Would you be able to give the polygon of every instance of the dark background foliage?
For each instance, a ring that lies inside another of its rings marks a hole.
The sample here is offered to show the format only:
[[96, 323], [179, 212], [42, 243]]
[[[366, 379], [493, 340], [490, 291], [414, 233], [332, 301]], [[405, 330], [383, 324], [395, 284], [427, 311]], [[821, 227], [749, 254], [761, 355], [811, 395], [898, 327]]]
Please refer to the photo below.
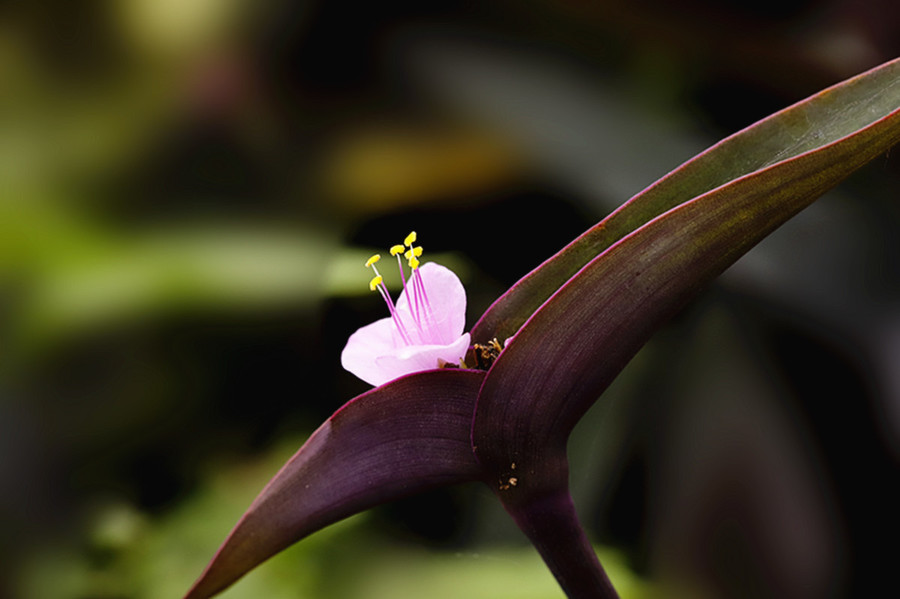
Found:
[[[260, 485], [318, 423], [366, 386], [340, 369], [339, 355], [348, 334], [384, 311], [367, 291], [360, 256], [391, 245], [415, 228], [429, 256], [456, 266], [468, 287], [471, 321], [506, 287], [637, 191], [718, 139], [832, 83], [900, 54], [900, 12], [891, 0], [762, 2], [381, 2], [235, 2], [227, 3], [7, 3], [0, 11], [0, 104], [0, 456], [0, 589], [11, 596], [106, 597], [153, 597], [186, 588]], [[872, 163], [755, 249], [648, 345], [577, 430], [572, 442], [575, 499], [595, 541], [619, 549], [627, 567], [653, 582], [722, 597], [862, 596], [886, 584], [896, 552], [882, 547], [896, 523], [900, 352], [900, 162], [892, 153]], [[441, 491], [376, 510], [346, 544], [365, 559], [367, 543], [469, 555], [522, 541], [476, 486]], [[262, 459], [234, 505], [225, 508], [201, 536], [152, 536], [147, 530], [171, 530], [219, 472], [239, 472]], [[334, 547], [303, 554], [314, 581], [342, 575]], [[150, 565], [187, 549], [192, 557], [163, 592]], [[60, 580], [51, 588], [34, 581], [50, 571]]]

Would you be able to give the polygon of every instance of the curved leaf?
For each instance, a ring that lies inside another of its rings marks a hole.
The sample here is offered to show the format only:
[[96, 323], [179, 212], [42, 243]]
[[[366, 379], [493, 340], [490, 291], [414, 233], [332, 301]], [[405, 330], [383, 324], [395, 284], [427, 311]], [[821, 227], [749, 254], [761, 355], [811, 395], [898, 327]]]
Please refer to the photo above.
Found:
[[[622, 238], [584, 267], [535, 312], [500, 355], [489, 372], [478, 398], [472, 440], [478, 457], [491, 473], [501, 477], [516, 462], [519, 476], [509, 495], [527, 493], [557, 476], [542, 469], [564, 455], [566, 439], [575, 423], [656, 329], [698, 291], [766, 235], [863, 164], [900, 140], [900, 61], [889, 64], [893, 77], [876, 102], [857, 97], [852, 109], [876, 116], [884, 112], [885, 97], [890, 96], [894, 110], [839, 140], [767, 166], [679, 205]], [[849, 110], [843, 88], [838, 87], [814, 97], [815, 104], [828, 106], [839, 97], [843, 98], [831, 112], [836, 119]], [[794, 142], [805, 148], [817, 134], [809, 131]], [[767, 145], [767, 152], [775, 158], [794, 147], [779, 150]], [[843, 128], [833, 124], [828, 135], [843, 132]], [[770, 121], [765, 127], [778, 127]]]
[[202, 599], [218, 593], [263, 561], [302, 538], [336, 521], [373, 506], [434, 487], [477, 479], [481, 471], [472, 452], [470, 442], [471, 423], [476, 394], [484, 377], [484, 372], [448, 369], [413, 374], [372, 390], [348, 402], [326, 421], [272, 479], [242, 517], [185, 599]]
[[721, 141], [682, 165], [634, 197], [527, 275], [490, 306], [472, 330], [473, 342], [486, 343], [495, 337], [501, 341], [513, 335], [531, 314], [584, 265], [625, 235], [671, 208], [736, 179], [774, 164], [822, 147], [866, 127], [895, 110], [900, 103], [900, 59], [896, 59], [825, 90], [772, 115]]

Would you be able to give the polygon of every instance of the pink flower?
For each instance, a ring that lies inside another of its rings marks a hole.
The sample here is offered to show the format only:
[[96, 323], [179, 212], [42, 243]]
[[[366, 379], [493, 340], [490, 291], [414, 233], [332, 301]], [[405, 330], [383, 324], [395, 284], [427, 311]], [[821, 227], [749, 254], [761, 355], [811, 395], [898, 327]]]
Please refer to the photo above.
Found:
[[[395, 305], [375, 265], [381, 256], [375, 254], [365, 265], [372, 267], [376, 275], [370, 283], [370, 289], [378, 291], [386, 301], [390, 316], [363, 327], [351, 335], [342, 353], [341, 361], [344, 368], [375, 387], [409, 373], [438, 368], [446, 363], [459, 364], [470, 345], [470, 334], [464, 333], [466, 301], [465, 290], [457, 276], [447, 268], [435, 263], [420, 264], [418, 259], [422, 253], [422, 247], [413, 245], [417, 237], [413, 231], [405, 240], [405, 245], [391, 247], [391, 254], [397, 256], [404, 288]], [[410, 272], [409, 279], [405, 276], [399, 254], [406, 256]]]

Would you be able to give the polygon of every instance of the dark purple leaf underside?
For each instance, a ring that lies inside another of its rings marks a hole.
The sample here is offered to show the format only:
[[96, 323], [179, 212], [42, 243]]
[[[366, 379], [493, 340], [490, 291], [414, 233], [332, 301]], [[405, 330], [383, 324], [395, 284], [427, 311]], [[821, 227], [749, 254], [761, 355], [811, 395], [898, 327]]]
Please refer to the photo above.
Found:
[[[554, 477], [553, 472], [542, 472], [543, 465], [564, 459], [565, 442], [574, 424], [659, 326], [709, 282], [765, 236], [855, 170], [900, 140], [900, 63], [893, 62], [890, 70], [894, 75], [878, 99], [880, 119], [829, 144], [799, 155], [767, 145], [773, 164], [685, 202], [630, 233], [594, 259], [535, 312], [496, 361], [484, 382], [477, 405], [472, 438], [479, 460], [498, 477], [504, 476], [513, 462], [517, 464], [517, 485], [507, 490], [507, 502]], [[830, 118], [840, 118], [843, 110], [872, 111], [872, 102], [859, 98], [841, 109], [833, 105]], [[840, 87], [813, 98], [837, 102]], [[895, 107], [886, 115], [882, 112], [885, 104]], [[793, 157], [775, 162], [782, 152]], [[805, 138], [793, 141], [806, 145]]]
[[484, 378], [484, 372], [450, 369], [413, 374], [372, 390], [347, 403], [322, 425], [272, 479], [242, 517], [185, 599], [202, 599], [218, 593], [263, 561], [309, 534], [343, 518], [376, 505], [434, 487], [477, 479], [480, 471], [471, 449], [470, 438], [472, 414], [478, 390]]
[[588, 262], [625, 235], [670, 209], [740, 177], [831, 143], [869, 125], [897, 108], [900, 79], [900, 59], [887, 63], [832, 87], [768, 117], [723, 140], [679, 167], [634, 197], [597, 225], [590, 229], [522, 279], [495, 302], [485, 313], [472, 330], [473, 341], [484, 343], [495, 337], [502, 341], [511, 336], [544, 301]]

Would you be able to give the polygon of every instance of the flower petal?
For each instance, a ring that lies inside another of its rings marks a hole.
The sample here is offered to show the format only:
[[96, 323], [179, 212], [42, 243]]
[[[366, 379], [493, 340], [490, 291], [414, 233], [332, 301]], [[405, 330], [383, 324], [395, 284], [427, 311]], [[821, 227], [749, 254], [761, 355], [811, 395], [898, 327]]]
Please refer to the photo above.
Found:
[[465, 333], [448, 345], [422, 345], [399, 348], [389, 353], [376, 358], [375, 363], [379, 373], [371, 378], [382, 382], [372, 384], [382, 384], [405, 374], [438, 368], [441, 366], [441, 361], [457, 365], [465, 355], [470, 343], [470, 335]]
[[[460, 280], [451, 270], [434, 262], [430, 262], [423, 265], [418, 269], [424, 285], [428, 303], [430, 319], [425, 319], [423, 323], [426, 329], [426, 334], [422, 340], [425, 345], [448, 345], [457, 340], [465, 329], [466, 295], [465, 290]], [[397, 310], [405, 324], [413, 322], [407, 291], [403, 291], [397, 302]]]
[[408, 370], [386, 379], [382, 368], [376, 362], [377, 357], [388, 354], [396, 349], [395, 328], [392, 318], [388, 317], [362, 327], [351, 335], [341, 355], [341, 363], [343, 368], [370, 384], [377, 386], [395, 378], [401, 374], [407, 374], [413, 371]]
[[396, 309], [411, 335], [422, 343], [408, 346], [401, 341], [392, 317], [384, 318], [361, 328], [351, 335], [341, 355], [342, 367], [373, 386], [381, 385], [405, 374], [438, 368], [440, 360], [456, 364], [465, 354], [470, 342], [470, 334], [464, 334], [466, 301], [465, 289], [457, 276], [447, 268], [435, 263], [426, 263], [419, 270], [426, 292], [428, 303], [427, 315], [424, 303], [419, 305], [422, 312], [420, 319], [424, 326], [424, 332], [418, 334], [406, 291], [401, 294]]

